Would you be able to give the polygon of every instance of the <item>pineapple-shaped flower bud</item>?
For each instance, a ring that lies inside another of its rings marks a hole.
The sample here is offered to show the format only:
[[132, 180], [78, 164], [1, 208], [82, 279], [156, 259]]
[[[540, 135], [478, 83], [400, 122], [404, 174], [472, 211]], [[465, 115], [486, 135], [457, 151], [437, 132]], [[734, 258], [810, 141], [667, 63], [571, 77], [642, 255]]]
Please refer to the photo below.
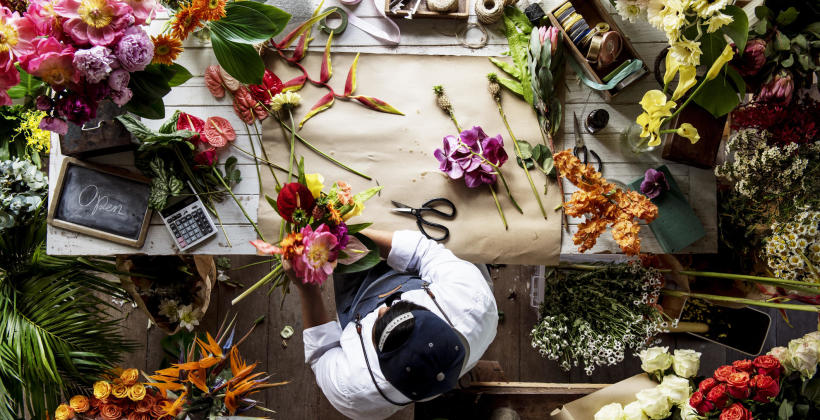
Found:
[[449, 114], [453, 112], [452, 105], [447, 95], [444, 91], [443, 87], [439, 85], [433, 87], [434, 92], [436, 96], [436, 102], [439, 107], [445, 112]]
[[312, 215], [313, 220], [316, 221], [320, 220], [324, 217], [325, 213], [325, 210], [323, 206], [318, 206], [318, 205], [313, 208]]
[[489, 82], [488, 86], [488, 90], [491, 95], [496, 102], [501, 102], [501, 89], [499, 84], [497, 75], [494, 73], [489, 73], [487, 76]]

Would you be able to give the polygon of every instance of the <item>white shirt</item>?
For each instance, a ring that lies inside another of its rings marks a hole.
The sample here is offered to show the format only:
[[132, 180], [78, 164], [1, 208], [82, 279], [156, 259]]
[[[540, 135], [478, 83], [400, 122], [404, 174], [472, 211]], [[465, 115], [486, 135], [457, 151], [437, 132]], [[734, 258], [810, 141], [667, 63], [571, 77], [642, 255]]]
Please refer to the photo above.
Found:
[[[386, 262], [395, 270], [401, 272], [418, 272], [423, 281], [427, 281], [439, 304], [453, 323], [455, 329], [465, 337], [470, 347], [469, 357], [461, 375], [473, 368], [494, 339], [498, 321], [496, 302], [489, 286], [476, 266], [458, 258], [441, 245], [414, 231], [399, 231], [394, 233], [391, 251]], [[378, 392], [368, 372], [355, 324], [351, 321], [343, 331], [338, 321], [332, 321], [303, 331], [306, 361], [313, 369], [318, 384], [331, 404], [343, 415], [356, 419], [384, 419], [402, 408], [386, 401]], [[371, 339], [373, 326], [377, 317], [377, 309], [362, 318], [362, 333], [371, 368], [380, 388], [391, 399], [397, 402], [410, 401], [387, 381], [380, 370], [377, 354]], [[441, 313], [424, 290], [413, 290], [402, 294], [401, 299], [423, 306], [444, 319]]]

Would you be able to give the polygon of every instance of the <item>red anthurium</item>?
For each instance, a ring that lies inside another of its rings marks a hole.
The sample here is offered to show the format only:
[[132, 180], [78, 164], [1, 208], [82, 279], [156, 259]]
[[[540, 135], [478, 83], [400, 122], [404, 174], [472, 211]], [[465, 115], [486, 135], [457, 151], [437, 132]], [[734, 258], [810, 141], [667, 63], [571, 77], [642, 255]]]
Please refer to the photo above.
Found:
[[210, 148], [200, 151], [194, 156], [194, 160], [197, 164], [205, 166], [212, 166], [217, 160], [217, 152], [215, 148], [211, 147]]
[[202, 136], [203, 140], [212, 146], [217, 148], [224, 147], [228, 142], [236, 139], [236, 134], [232, 126], [229, 121], [221, 117], [214, 116], [208, 118], [204, 125]]
[[[176, 130], [188, 130], [196, 132], [201, 133], [206, 123], [201, 119], [186, 113], [180, 113], [177, 122]], [[200, 139], [199, 133], [198, 134], [188, 139], [192, 142], [197, 143]]]
[[281, 81], [274, 73], [267, 69], [264, 74], [262, 84], [252, 85], [248, 86], [253, 97], [266, 105], [270, 105], [271, 102], [274, 96], [282, 91], [283, 85]]
[[277, 198], [277, 207], [280, 215], [289, 222], [293, 223], [293, 215], [296, 210], [301, 209], [306, 214], [310, 214], [315, 204], [315, 200], [310, 191], [306, 186], [299, 183], [288, 183], [284, 185]]

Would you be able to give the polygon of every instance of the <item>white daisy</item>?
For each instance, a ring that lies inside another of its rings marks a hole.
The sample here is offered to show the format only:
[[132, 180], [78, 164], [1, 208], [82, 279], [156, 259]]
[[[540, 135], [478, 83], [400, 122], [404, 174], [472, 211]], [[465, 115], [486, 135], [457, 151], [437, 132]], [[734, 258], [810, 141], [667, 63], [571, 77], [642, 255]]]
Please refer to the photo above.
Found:
[[179, 307], [178, 314], [179, 323], [180, 327], [188, 329], [188, 331], [192, 331], [195, 326], [199, 325], [199, 318], [202, 316], [199, 310], [194, 311], [191, 304]]
[[641, 6], [637, 0], [620, 0], [615, 3], [616, 9], [621, 17], [630, 22], [633, 23], [644, 16], [645, 16], [645, 9], [642, 9]]
[[178, 301], [171, 299], [162, 299], [162, 300], [159, 306], [159, 314], [164, 316], [171, 322], [175, 322], [179, 320], [178, 309], [179, 311]]

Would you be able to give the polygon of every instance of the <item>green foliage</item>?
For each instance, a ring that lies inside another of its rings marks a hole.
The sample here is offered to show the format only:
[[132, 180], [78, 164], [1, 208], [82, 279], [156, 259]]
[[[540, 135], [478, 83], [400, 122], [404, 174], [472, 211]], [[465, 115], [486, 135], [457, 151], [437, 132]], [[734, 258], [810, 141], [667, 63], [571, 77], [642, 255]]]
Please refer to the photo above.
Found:
[[723, 12], [733, 18], [732, 22], [722, 27], [721, 31], [726, 35], [733, 40], [738, 50], [742, 54], [746, 45], [749, 33], [748, 29], [748, 18], [744, 11], [739, 7], [732, 5], [724, 7]]
[[142, 71], [131, 73], [129, 87], [133, 92], [133, 96], [126, 106], [127, 110], [141, 117], [152, 119], [160, 119], [165, 117], [165, 106], [162, 98], [170, 92], [172, 87], [178, 86], [192, 77], [191, 73], [181, 65], [175, 64], [170, 66], [162, 64], [150, 64]]
[[370, 239], [360, 233], [352, 234], [365, 245], [369, 251], [367, 255], [352, 264], [346, 265], [339, 264], [334, 270], [334, 273], [342, 274], [347, 273], [354, 273], [367, 270], [377, 265], [381, 260], [378, 246]]
[[513, 79], [499, 77], [497, 82], [512, 92], [520, 96], [530, 104], [533, 104], [533, 95], [531, 85], [531, 79], [527, 63], [529, 40], [533, 27], [524, 13], [514, 6], [507, 6], [504, 11], [504, 34], [508, 41], [509, 53], [513, 60], [512, 64], [490, 57], [490, 61], [512, 77]]
[[154, 209], [160, 210], [164, 209], [167, 203], [167, 199], [171, 196], [178, 196], [183, 189], [184, 185], [178, 176], [167, 168], [164, 161], [159, 156], [154, 156], [149, 165], [153, 176], [151, 180], [151, 186], [149, 197], [149, 206]]
[[8, 89], [8, 94], [11, 98], [16, 99], [27, 97], [33, 97], [39, 94], [44, 89], [45, 85], [42, 81], [24, 71], [19, 64], [15, 64], [20, 76], [20, 82], [19, 84]]

